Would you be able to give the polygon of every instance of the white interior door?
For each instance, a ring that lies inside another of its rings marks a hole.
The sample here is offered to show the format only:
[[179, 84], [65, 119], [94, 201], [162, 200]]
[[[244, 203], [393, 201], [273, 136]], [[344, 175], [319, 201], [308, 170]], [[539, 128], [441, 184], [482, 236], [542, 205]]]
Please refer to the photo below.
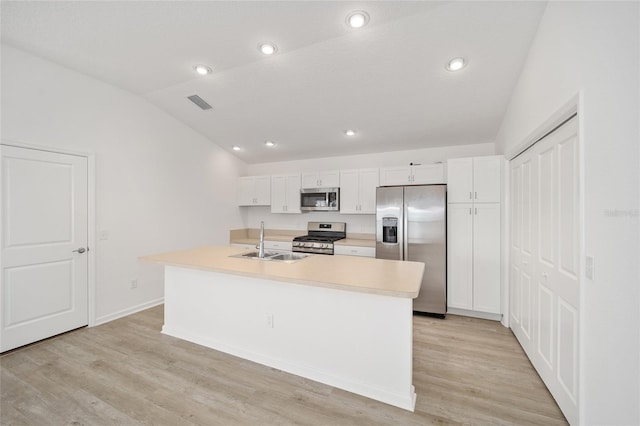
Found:
[[512, 307], [511, 318], [514, 333], [570, 423], [578, 424], [579, 320], [579, 265], [580, 251], [579, 228], [579, 184], [577, 119], [573, 118], [511, 162], [512, 233], [511, 238], [510, 283]]
[[534, 323], [532, 317], [532, 310], [535, 305], [532, 281], [534, 268], [535, 248], [532, 237], [537, 233], [536, 227], [537, 221], [533, 219], [535, 211], [533, 201], [536, 196], [536, 185], [532, 177], [533, 165], [533, 158], [524, 155], [511, 162], [511, 232], [510, 255], [510, 304], [511, 328], [526, 352], [530, 353], [534, 331]]
[[79, 156], [8, 146], [0, 146], [2, 174], [1, 196], [2, 202], [2, 229], [0, 301], [0, 351], [5, 351], [83, 326], [88, 324], [88, 184], [87, 158]]

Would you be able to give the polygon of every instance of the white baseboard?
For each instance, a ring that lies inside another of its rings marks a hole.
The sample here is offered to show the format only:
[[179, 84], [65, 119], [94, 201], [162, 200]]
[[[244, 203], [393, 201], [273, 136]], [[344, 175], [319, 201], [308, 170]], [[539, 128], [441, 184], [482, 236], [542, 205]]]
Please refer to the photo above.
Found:
[[456, 315], [465, 316], [496, 321], [502, 321], [503, 314], [497, 314], [468, 310], [453, 308], [447, 308], [447, 314], [451, 314]]
[[91, 326], [96, 326], [127, 316], [164, 303], [164, 297], [146, 302], [123, 310], [106, 315], [96, 318], [94, 322]]
[[165, 324], [162, 329], [162, 333], [174, 337], [216, 350], [241, 358], [325, 384], [392, 405], [413, 412], [415, 408], [417, 396], [413, 385], [403, 394], [392, 392], [370, 384], [339, 376], [320, 370], [316, 366], [289, 359], [275, 358], [248, 348], [230, 345], [215, 339], [185, 330], [178, 327], [169, 327]]

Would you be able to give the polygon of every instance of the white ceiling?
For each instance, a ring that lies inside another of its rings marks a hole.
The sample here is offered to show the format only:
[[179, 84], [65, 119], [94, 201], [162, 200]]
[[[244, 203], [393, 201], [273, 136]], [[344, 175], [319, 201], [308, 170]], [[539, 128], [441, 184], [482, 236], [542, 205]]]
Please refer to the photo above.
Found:
[[[243, 147], [233, 155], [252, 163], [489, 142], [493, 142], [546, 3], [515, 1], [490, 2], [376, 1], [361, 2], [341, 1], [109, 1], [101, 2], [77, 1], [1, 1], [2, 42], [53, 61], [140, 95], [229, 151], [234, 144]], [[349, 11], [364, 9], [372, 16], [368, 25], [356, 31], [344, 23]], [[445, 69], [446, 62], [454, 56], [465, 56], [469, 63], [462, 71], [453, 74]], [[278, 47], [277, 55], [264, 57], [257, 47], [261, 41], [274, 41]], [[214, 107], [204, 112], [185, 98], [196, 93]], [[213, 74], [202, 77], [195, 74], [192, 67], [199, 62], [213, 67]], [[278, 144], [272, 150], [263, 145], [267, 138]], [[343, 132], [355, 128], [357, 135], [349, 139]]]

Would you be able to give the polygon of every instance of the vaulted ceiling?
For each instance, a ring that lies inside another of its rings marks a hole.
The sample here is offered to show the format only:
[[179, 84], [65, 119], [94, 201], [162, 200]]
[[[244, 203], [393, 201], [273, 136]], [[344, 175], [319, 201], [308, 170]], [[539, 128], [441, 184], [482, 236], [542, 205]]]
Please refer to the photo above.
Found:
[[[331, 1], [2, 1], [1, 6], [2, 42], [140, 95], [248, 163], [253, 163], [454, 145], [493, 142], [545, 7], [545, 2], [373, 1], [369, 2]], [[355, 30], [346, 24], [346, 15], [355, 10], [365, 10], [371, 18], [366, 26]], [[451, 72], [444, 66], [453, 57], [464, 57], [467, 64], [461, 71]], [[257, 46], [266, 40], [277, 44], [277, 52], [269, 57], [261, 53]], [[213, 107], [203, 111], [186, 98], [197, 94]], [[205, 64], [214, 71], [202, 77], [193, 71], [195, 64]], [[344, 135], [347, 128], [357, 131], [353, 137]], [[274, 141], [275, 147], [264, 146], [266, 140]]]

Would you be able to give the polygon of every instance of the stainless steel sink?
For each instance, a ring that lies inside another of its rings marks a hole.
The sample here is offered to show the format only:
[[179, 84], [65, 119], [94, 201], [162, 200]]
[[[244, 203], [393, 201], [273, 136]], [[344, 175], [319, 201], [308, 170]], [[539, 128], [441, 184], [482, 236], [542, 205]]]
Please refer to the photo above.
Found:
[[281, 253], [271, 257], [271, 260], [286, 261], [293, 261], [300, 260], [305, 258], [310, 255], [309, 254], [301, 253]]
[[264, 258], [259, 258], [259, 252], [251, 252], [234, 255], [229, 257], [238, 258], [253, 259], [269, 261], [275, 261], [292, 262], [300, 260], [306, 258], [310, 254], [302, 253], [287, 253], [269, 252], [265, 252]]
[[[259, 257], [259, 253], [257, 252], [248, 252], [250, 253], [245, 253], [238, 255], [230, 256], [232, 257], [247, 258], [256, 259], [260, 259]], [[278, 254], [277, 252], [265, 252], [264, 254], [264, 258], [269, 258]]]

